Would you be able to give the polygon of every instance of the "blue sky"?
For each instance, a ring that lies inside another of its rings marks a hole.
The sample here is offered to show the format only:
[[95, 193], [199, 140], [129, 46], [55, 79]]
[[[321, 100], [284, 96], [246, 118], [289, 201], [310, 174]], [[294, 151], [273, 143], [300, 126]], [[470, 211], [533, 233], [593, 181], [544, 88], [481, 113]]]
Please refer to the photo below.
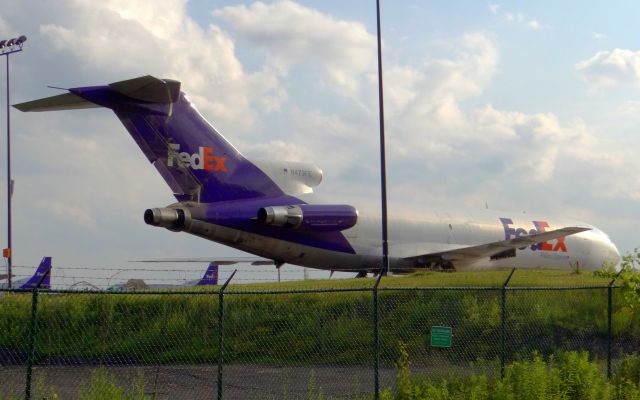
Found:
[[[465, 211], [485, 207], [560, 215], [590, 222], [607, 232], [623, 253], [640, 244], [636, 227], [640, 214], [639, 158], [640, 58], [636, 18], [640, 9], [636, 2], [466, 2], [382, 1], [390, 213], [418, 212], [444, 207]], [[373, 1], [168, 1], [162, 2], [65, 0], [56, 2], [5, 2], [0, 22], [3, 38], [25, 33], [29, 38], [23, 53], [11, 57], [13, 103], [56, 93], [45, 85], [68, 87], [107, 83], [146, 74], [179, 79], [202, 113], [248, 156], [313, 161], [326, 171], [320, 194], [378, 212], [377, 95], [375, 76], [375, 10]], [[185, 235], [177, 235], [142, 224], [143, 209], [172, 203], [171, 194], [119, 123], [105, 109], [74, 112], [12, 115], [14, 138], [14, 177], [16, 181], [14, 247], [17, 264], [35, 265], [43, 254], [51, 254], [59, 265], [126, 265], [126, 260], [149, 257], [235, 255], [234, 251]], [[0, 241], [6, 242], [5, 221], [1, 219]]]

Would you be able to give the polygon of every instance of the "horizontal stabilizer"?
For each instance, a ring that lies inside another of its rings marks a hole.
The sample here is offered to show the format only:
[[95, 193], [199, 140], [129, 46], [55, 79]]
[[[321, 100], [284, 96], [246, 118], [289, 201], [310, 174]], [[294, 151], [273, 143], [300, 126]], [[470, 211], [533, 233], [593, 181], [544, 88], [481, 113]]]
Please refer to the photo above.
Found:
[[149, 75], [109, 84], [112, 89], [121, 94], [134, 99], [152, 103], [157, 103], [168, 104], [177, 101], [180, 93], [180, 82], [168, 79], [162, 80]]
[[209, 258], [167, 258], [157, 259], [135, 260], [131, 262], [150, 263], [184, 263], [207, 262], [218, 265], [250, 264], [255, 266], [266, 265], [279, 265], [276, 261], [264, 258], [256, 257], [218, 257], [216, 258], [213, 257]]
[[34, 112], [49, 111], [68, 110], [92, 108], [96, 108], [100, 106], [72, 93], [67, 93], [59, 95], [44, 98], [27, 102], [13, 105], [17, 109], [24, 112]]
[[[180, 82], [168, 79], [163, 80], [149, 75], [113, 83], [108, 85], [112, 90], [122, 95], [138, 101], [150, 103], [155, 103], [168, 104], [177, 101], [180, 94]], [[53, 96], [18, 104], [12, 105], [17, 109], [24, 112], [32, 112], [83, 109], [100, 107], [100, 105], [94, 103], [74, 93], [86, 88], [71, 88], [69, 93]]]

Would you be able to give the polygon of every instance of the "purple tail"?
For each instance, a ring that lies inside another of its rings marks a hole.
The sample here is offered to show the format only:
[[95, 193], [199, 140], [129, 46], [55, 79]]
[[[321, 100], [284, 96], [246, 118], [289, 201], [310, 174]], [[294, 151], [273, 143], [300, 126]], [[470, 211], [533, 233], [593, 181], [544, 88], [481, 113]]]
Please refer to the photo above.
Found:
[[102, 107], [110, 108], [114, 111], [149, 160], [154, 165], [170, 187], [179, 201], [211, 202], [283, 195], [282, 190], [260, 169], [244, 157], [212, 126], [203, 118], [180, 88], [180, 82], [172, 80], [163, 80], [150, 76], [146, 76], [101, 86], [70, 88], [68, 93], [15, 105], [20, 111], [42, 111]]
[[43, 289], [50, 289], [50, 278], [52, 265], [51, 264], [51, 257], [43, 257], [42, 261], [34, 274], [29, 280], [20, 286], [21, 289], [32, 289], [36, 288]]
[[217, 264], [211, 263], [210, 264], [202, 279], [197, 283], [198, 286], [203, 285], [217, 285], [218, 283], [218, 277], [219, 267]]

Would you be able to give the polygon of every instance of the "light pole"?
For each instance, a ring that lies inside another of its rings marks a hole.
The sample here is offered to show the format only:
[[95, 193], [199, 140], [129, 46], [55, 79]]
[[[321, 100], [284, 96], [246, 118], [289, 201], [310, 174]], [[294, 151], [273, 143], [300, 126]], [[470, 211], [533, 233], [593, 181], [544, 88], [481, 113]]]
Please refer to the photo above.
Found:
[[7, 125], [7, 247], [3, 249], [3, 255], [7, 260], [8, 272], [7, 270], [8, 280], [8, 287], [12, 288], [12, 266], [11, 215], [11, 202], [13, 191], [13, 180], [11, 179], [10, 124], [10, 94], [9, 71], [9, 55], [16, 52], [22, 51], [24, 42], [28, 39], [22, 34], [20, 37], [0, 41], [0, 56], [6, 56], [6, 103]]
[[381, 185], [381, 217], [383, 262], [380, 270], [382, 275], [387, 275], [390, 273], [389, 268], [388, 242], [387, 213], [387, 193], [386, 170], [385, 130], [384, 117], [383, 84], [382, 59], [381, 34], [380, 1], [376, 0], [377, 44], [378, 87], [379, 101], [379, 120], [380, 142]]

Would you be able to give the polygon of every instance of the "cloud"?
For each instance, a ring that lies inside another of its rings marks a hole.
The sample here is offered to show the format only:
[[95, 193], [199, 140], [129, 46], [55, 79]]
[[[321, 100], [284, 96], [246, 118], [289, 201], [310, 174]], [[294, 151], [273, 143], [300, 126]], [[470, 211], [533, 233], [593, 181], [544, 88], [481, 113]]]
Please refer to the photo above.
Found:
[[213, 15], [229, 24], [236, 34], [246, 39], [289, 67], [296, 64], [304, 64], [308, 66], [321, 65], [331, 84], [336, 86], [344, 95], [355, 96], [359, 88], [358, 75], [373, 69], [376, 52], [376, 40], [360, 22], [340, 20], [311, 8], [306, 7], [291, 1], [286, 0], [269, 4], [261, 2], [255, 2], [249, 5], [228, 6], [214, 11]]
[[[398, 65], [387, 68], [386, 87], [389, 163], [403, 173], [392, 174], [393, 190], [414, 193], [411, 197], [422, 199], [415, 206], [426, 203], [447, 207], [452, 196], [461, 204], [480, 206], [488, 200], [500, 209], [556, 209], [558, 198], [573, 199], [580, 192], [580, 200], [573, 206], [578, 213], [585, 213], [584, 204], [606, 203], [612, 199], [637, 200], [640, 192], [640, 180], [616, 179], [620, 171], [639, 169], [640, 162], [628, 149], [634, 146], [621, 146], [616, 139], [603, 134], [602, 128], [590, 126], [581, 118], [563, 119], [553, 112], [530, 113], [501, 109], [489, 104], [465, 107], [467, 100], [480, 97], [491, 84], [498, 64], [499, 56], [493, 37], [480, 33], [466, 35], [450, 43], [452, 56], [425, 60], [420, 66]], [[432, 189], [428, 191], [411, 191], [417, 182]], [[417, 164], [421, 173], [413, 173]]]
[[515, 13], [510, 12], [506, 12], [504, 15], [506, 20], [509, 22], [513, 22], [522, 23], [524, 20], [524, 16], [521, 12]]
[[540, 27], [540, 23], [536, 20], [531, 20], [527, 22], [527, 26], [532, 29], [535, 30], [539, 29]]
[[597, 32], [593, 31], [595, 32], [592, 32], [592, 37], [597, 40], [601, 40], [606, 38], [608, 36], [602, 33]]
[[[148, 73], [181, 80], [185, 89], [203, 112], [212, 114], [224, 124], [247, 129], [255, 122], [255, 113], [252, 106], [256, 105], [266, 111], [277, 110], [287, 98], [279, 86], [279, 70], [268, 65], [254, 73], [247, 73], [236, 56], [234, 43], [230, 36], [214, 24], [203, 29], [187, 15], [185, 1], [176, 0], [167, 2], [160, 7], [153, 3], [114, 0], [97, 3], [86, 0], [75, 0], [60, 4], [68, 7], [69, 15], [63, 21], [40, 24], [39, 31], [57, 52], [69, 53], [79, 61], [80, 68], [91, 68], [93, 73], [117, 79], [130, 78], [132, 73], [139, 75]], [[210, 93], [223, 93], [223, 96], [210, 96]]]
[[13, 29], [1, 15], [0, 17], [0, 32], [2, 32], [5, 34], [5, 38], [8, 37], [10, 37], [12, 34]]
[[[458, 137], [465, 132], [468, 123], [467, 116], [460, 108], [460, 104], [463, 100], [480, 94], [493, 77], [498, 60], [498, 52], [490, 37], [481, 33], [467, 34], [451, 43], [455, 57], [425, 60], [421, 66], [389, 66], [386, 75], [386, 103], [390, 122], [398, 139], [393, 145], [397, 151], [404, 154], [419, 151], [423, 148], [438, 148], [440, 155], [451, 153], [450, 139]], [[422, 132], [433, 132], [427, 138]]]
[[[533, 30], [537, 30], [543, 27], [537, 19], [527, 19], [524, 13], [520, 12], [504, 11], [501, 15], [509, 24], [514, 24], [523, 26]], [[494, 4], [490, 4], [489, 7], [490, 10], [493, 15], [500, 15], [499, 8], [499, 6]]]
[[579, 62], [575, 64], [575, 68], [582, 79], [587, 82], [592, 90], [596, 90], [611, 87], [618, 85], [630, 85], [640, 86], [640, 51], [635, 51], [617, 48], [610, 51], [609, 50], [599, 51], [590, 58]]

